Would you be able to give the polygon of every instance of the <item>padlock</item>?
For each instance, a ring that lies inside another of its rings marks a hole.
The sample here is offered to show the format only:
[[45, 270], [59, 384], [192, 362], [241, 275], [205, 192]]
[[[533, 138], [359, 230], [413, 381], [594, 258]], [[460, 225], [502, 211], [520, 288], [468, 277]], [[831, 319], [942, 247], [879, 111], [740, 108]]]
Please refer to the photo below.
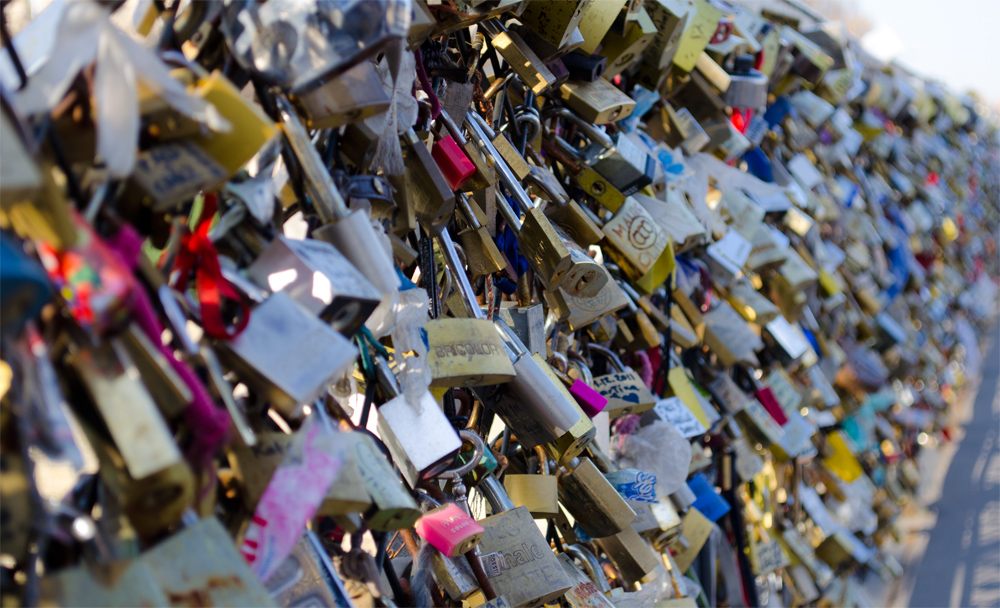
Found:
[[566, 322], [569, 328], [574, 331], [584, 328], [603, 318], [612, 319], [609, 315], [628, 305], [629, 300], [618, 284], [602, 265], [601, 270], [607, 276], [607, 280], [600, 292], [595, 296], [588, 298], [573, 296], [562, 289], [554, 291], [546, 291], [544, 295], [556, 319], [562, 322]]
[[425, 540], [445, 556], [451, 558], [457, 557], [473, 549], [480, 542], [485, 529], [454, 503], [448, 503], [425, 512], [415, 525], [415, 531]]
[[511, 606], [538, 606], [551, 601], [566, 592], [572, 585], [526, 507], [515, 507], [498, 481], [490, 475], [477, 488], [489, 502], [493, 514], [480, 521], [485, 530], [480, 546], [484, 568], [496, 593], [507, 598]]
[[699, 57], [715, 34], [720, 21], [724, 16], [722, 10], [711, 3], [689, 3], [688, 21], [680, 38], [672, 63], [684, 72], [692, 72]]
[[602, 76], [607, 65], [607, 59], [598, 55], [592, 55], [585, 52], [576, 51], [568, 54], [562, 57], [562, 62], [566, 66], [568, 73], [567, 79], [589, 82], [597, 79]]
[[237, 337], [219, 344], [220, 358], [233, 369], [247, 386], [265, 396], [272, 405], [284, 415], [293, 418], [301, 415], [303, 405], [310, 403], [353, 363], [357, 353], [357, 348], [337, 332], [306, 311], [282, 292], [275, 292], [263, 303], [254, 308], [245, 330]]
[[633, 414], [641, 413], [652, 408], [658, 400], [647, 387], [637, 372], [623, 364], [616, 354], [605, 348], [591, 343], [589, 349], [604, 356], [614, 369], [614, 371], [594, 378], [594, 387], [609, 400], [605, 409], [612, 418]]
[[604, 226], [608, 244], [607, 253], [622, 269], [640, 292], [650, 294], [666, 280], [675, 268], [673, 249], [668, 235], [636, 199], [629, 197], [625, 202]]
[[605, 124], [620, 121], [630, 116], [635, 108], [635, 101], [605, 78], [600, 78], [591, 82], [579, 81], [569, 81], [559, 87], [559, 95], [564, 104], [589, 124]]
[[[380, 356], [375, 359], [375, 368], [380, 386], [389, 394], [390, 400], [378, 407], [378, 433], [388, 448], [396, 465], [411, 488], [415, 488], [421, 480], [439, 473], [453, 461], [462, 443], [430, 391], [422, 391], [419, 404], [412, 404], [400, 391], [398, 384], [385, 359]], [[433, 442], [424, 441], [431, 436], [436, 437]]]
[[590, 0], [528, 0], [519, 17], [520, 21], [542, 38], [558, 49], [565, 46], [569, 41], [575, 29], [583, 24], [587, 12], [591, 10], [592, 4], [600, 4], [600, 2], [594, 3]]
[[734, 68], [730, 75], [730, 81], [723, 98], [727, 105], [737, 108], [748, 108], [759, 111], [766, 106], [767, 100], [768, 78], [761, 72], [753, 68], [753, 55], [741, 55], [736, 58]]
[[314, 88], [298, 92], [292, 99], [305, 116], [307, 126], [313, 130], [336, 128], [346, 124], [359, 122], [386, 111], [389, 107], [390, 100], [372, 63], [367, 61], [360, 63]]
[[406, 167], [406, 185], [412, 194], [416, 216], [421, 225], [432, 233], [438, 232], [453, 216], [455, 205], [455, 194], [438, 164], [427, 149], [426, 145], [411, 128], [406, 131], [403, 137], [407, 146], [404, 160]]
[[[656, 34], [652, 42], [643, 53], [643, 62], [648, 65], [658, 76], [669, 70], [673, 63], [674, 57], [679, 47], [681, 37], [690, 19], [689, 15], [690, 7], [684, 3], [667, 0], [650, 0], [644, 3], [644, 7], [656, 30]], [[643, 83], [652, 90], [656, 90], [658, 86], [658, 81]]]
[[497, 413], [512, 430], [522, 444], [529, 450], [543, 444], [559, 463], [567, 462], [579, 454], [594, 437], [595, 429], [589, 418], [585, 415], [542, 357], [529, 354], [514, 332], [504, 323], [496, 323], [514, 364], [516, 376], [505, 388], [494, 408]]
[[325, 225], [312, 232], [312, 237], [332, 243], [375, 287], [384, 296], [398, 289], [400, 282], [395, 272], [391, 258], [384, 250], [366, 212], [361, 210], [349, 211], [329, 172], [325, 168], [307, 133], [287, 100], [280, 96], [275, 99], [282, 121], [282, 128], [306, 179], [306, 190], [313, 205]]
[[550, 474], [548, 456], [539, 445], [535, 450], [539, 470], [538, 474], [519, 474], [507, 473], [504, 478], [504, 488], [514, 505], [526, 507], [533, 517], [537, 519], [547, 519], [555, 517], [559, 513], [558, 498], [558, 481], [556, 476]]
[[648, 581], [647, 577], [661, 564], [660, 558], [647, 543], [630, 525], [618, 533], [604, 538], [596, 539], [598, 543], [621, 574], [626, 584], [631, 585]]
[[635, 513], [589, 458], [577, 458], [567, 463], [566, 469], [559, 474], [559, 499], [564, 508], [570, 513], [585, 533], [593, 538], [601, 538], [614, 535], [626, 529], [636, 517]]
[[273, 575], [265, 583], [271, 598], [281, 606], [300, 606], [313, 604], [324, 605], [341, 605], [349, 601], [344, 586], [325, 549], [313, 530], [306, 530], [296, 544], [292, 552]]
[[432, 155], [450, 187], [453, 191], [461, 189], [476, 172], [476, 167], [463, 150], [451, 135], [447, 135], [435, 141], [432, 151]]
[[365, 321], [382, 299], [380, 295], [343, 255], [328, 243], [311, 239], [295, 240], [279, 235], [247, 269], [247, 276], [260, 287], [277, 292], [283, 292], [308, 311], [329, 322], [332, 327], [346, 336], [351, 336]]
[[646, 8], [640, 5], [635, 20], [626, 22], [624, 33], [619, 33], [613, 30], [607, 33], [601, 43], [600, 54], [607, 58], [607, 68], [604, 72], [604, 78], [610, 80], [629, 69], [635, 63], [643, 60], [644, 53], [655, 41], [659, 32], [649, 13]]
[[486, 20], [480, 23], [483, 28], [489, 35], [493, 46], [532, 92], [536, 95], [542, 94], [549, 90], [556, 82], [556, 77], [538, 56], [517, 33], [510, 31], [500, 22], [493, 20]]
[[531, 173], [525, 178], [529, 185], [535, 185], [540, 191], [540, 195], [551, 204], [545, 206], [545, 214], [575, 242], [583, 248], [597, 243], [604, 238], [604, 234], [589, 212], [580, 206], [576, 201], [572, 200], [552, 173], [544, 167], [530, 166]]
[[102, 463], [100, 470], [104, 482], [117, 491], [123, 509], [135, 530], [143, 538], [152, 537], [178, 522], [194, 499], [194, 479], [191, 471], [184, 461], [169, 429], [145, 386], [141, 382], [127, 349], [115, 338], [108, 343], [77, 351], [71, 355], [71, 360], [100, 415], [111, 441], [104, 439], [95, 431], [91, 433], [91, 441]]
[[491, 274], [502, 270], [507, 266], [507, 262], [502, 255], [484, 223], [481, 210], [477, 207], [470, 204], [465, 193], [459, 192], [456, 196], [457, 206], [462, 212], [470, 228], [458, 233], [457, 237], [465, 251], [469, 272], [475, 276]]
[[266, 590], [234, 546], [232, 538], [214, 516], [209, 516], [181, 530], [142, 554], [139, 560], [147, 566], [158, 584], [164, 591], [171, 604], [207, 603], [213, 605], [275, 605]]
[[514, 377], [514, 371], [502, 341], [491, 321], [484, 319], [468, 319], [440, 318], [428, 321], [426, 327], [428, 347], [427, 362], [432, 374], [432, 386], [483, 386], [507, 383]]
[[597, 584], [574, 563], [568, 552], [569, 548], [567, 546], [567, 552], [559, 554], [558, 558], [565, 572], [574, 585], [564, 594], [564, 600], [573, 608], [612, 608], [615, 604], [604, 594], [611, 591], [602, 571], [598, 573], [603, 583], [603, 587]]

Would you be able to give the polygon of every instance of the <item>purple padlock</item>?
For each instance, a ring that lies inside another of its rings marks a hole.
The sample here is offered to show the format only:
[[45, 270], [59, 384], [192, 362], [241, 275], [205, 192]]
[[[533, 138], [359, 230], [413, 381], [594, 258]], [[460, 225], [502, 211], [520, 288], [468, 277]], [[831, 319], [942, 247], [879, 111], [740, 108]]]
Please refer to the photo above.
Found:
[[602, 395], [598, 391], [578, 378], [568, 388], [569, 392], [571, 393], [582, 410], [591, 419], [603, 410], [608, 402], [607, 398]]

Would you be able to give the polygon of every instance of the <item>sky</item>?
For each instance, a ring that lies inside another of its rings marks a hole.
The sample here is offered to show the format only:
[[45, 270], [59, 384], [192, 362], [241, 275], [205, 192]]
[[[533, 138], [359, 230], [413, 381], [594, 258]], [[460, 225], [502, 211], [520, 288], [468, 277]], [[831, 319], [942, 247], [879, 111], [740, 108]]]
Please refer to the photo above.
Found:
[[1000, 0], [855, 0], [860, 13], [869, 18], [875, 27], [886, 26], [898, 36], [903, 48], [898, 59], [916, 73], [942, 80], [951, 88], [961, 93], [971, 88], [984, 95], [991, 106], [1000, 103]]

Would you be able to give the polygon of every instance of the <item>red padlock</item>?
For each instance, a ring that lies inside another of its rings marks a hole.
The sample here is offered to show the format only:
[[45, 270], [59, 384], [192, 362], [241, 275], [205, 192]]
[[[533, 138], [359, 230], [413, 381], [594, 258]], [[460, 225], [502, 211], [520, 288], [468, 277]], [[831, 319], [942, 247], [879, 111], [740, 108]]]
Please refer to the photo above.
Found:
[[435, 142], [432, 152], [432, 156], [453, 191], [459, 190], [471, 177], [475, 172], [475, 166], [451, 136], [449, 135]]

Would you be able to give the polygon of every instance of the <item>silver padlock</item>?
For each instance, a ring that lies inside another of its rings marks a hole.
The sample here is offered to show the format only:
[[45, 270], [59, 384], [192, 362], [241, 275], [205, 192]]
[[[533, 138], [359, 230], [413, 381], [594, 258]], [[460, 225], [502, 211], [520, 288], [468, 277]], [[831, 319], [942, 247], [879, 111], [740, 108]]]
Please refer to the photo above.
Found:
[[238, 373], [241, 380], [264, 397], [285, 417], [298, 418], [302, 413], [302, 406], [313, 402], [338, 377], [352, 366], [358, 353], [357, 348], [343, 336], [298, 305], [281, 291], [273, 294], [263, 303], [254, 308], [245, 330], [233, 340], [218, 342], [220, 358]]
[[361, 326], [381, 301], [381, 295], [361, 273], [331, 244], [313, 239], [295, 240], [279, 235], [247, 269], [248, 276], [259, 286], [275, 292], [284, 292], [307, 310], [330, 323], [332, 327], [349, 337]]
[[391, 400], [378, 407], [378, 419], [377, 428], [380, 437], [389, 449], [394, 461], [410, 487], [415, 489], [421, 480], [438, 474], [453, 462], [463, 443], [429, 391], [423, 391], [419, 404], [412, 404], [401, 394], [397, 381], [384, 358], [378, 356], [374, 363], [380, 386], [392, 396]]
[[736, 57], [734, 70], [730, 75], [730, 83], [728, 88], [722, 96], [727, 105], [736, 108], [748, 108], [760, 111], [766, 107], [769, 80], [765, 74], [753, 68], [754, 57], [750, 55], [740, 55]]

